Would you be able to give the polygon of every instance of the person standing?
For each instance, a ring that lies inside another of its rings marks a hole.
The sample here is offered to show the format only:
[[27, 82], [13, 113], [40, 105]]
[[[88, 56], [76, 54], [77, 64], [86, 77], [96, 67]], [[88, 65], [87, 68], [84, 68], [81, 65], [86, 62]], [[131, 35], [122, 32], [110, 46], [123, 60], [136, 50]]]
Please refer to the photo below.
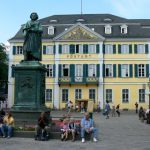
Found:
[[120, 116], [120, 109], [119, 111], [120, 107], [120, 105], [119, 103], [116, 107], [116, 112], [118, 115], [119, 118]]
[[115, 117], [115, 114], [116, 110], [114, 104], [112, 107], [112, 112], [111, 110], [112, 116], [113, 117]]
[[7, 115], [4, 116], [3, 123], [1, 129], [4, 139], [7, 135], [7, 138], [13, 137], [12, 136], [14, 124], [14, 119], [11, 113], [9, 112], [5, 114]]
[[135, 106], [136, 115], [138, 112], [138, 103], [136, 101]]
[[111, 109], [110, 108], [109, 101], [106, 101], [105, 109], [106, 119], [109, 119], [109, 114]]

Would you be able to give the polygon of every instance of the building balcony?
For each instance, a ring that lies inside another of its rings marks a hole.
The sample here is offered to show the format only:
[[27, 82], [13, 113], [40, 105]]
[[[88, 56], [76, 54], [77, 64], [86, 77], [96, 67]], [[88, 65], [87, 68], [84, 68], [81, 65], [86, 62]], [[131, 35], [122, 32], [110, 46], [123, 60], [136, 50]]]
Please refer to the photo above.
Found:
[[98, 77], [86, 77], [86, 83], [94, 83], [98, 84], [98, 80], [99, 82]]
[[61, 77], [58, 79], [58, 83], [61, 84], [70, 84], [71, 82], [71, 78], [69, 77]]

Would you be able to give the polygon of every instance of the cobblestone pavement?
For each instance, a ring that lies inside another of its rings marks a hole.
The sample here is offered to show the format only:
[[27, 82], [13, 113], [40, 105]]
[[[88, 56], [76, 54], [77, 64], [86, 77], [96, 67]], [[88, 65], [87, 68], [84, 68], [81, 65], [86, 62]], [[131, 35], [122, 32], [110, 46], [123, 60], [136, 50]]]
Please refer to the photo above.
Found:
[[[34, 139], [24, 138], [16, 138], [6, 139], [0, 138], [0, 150], [79, 150], [77, 149], [86, 150], [150, 150], [150, 125], [148, 125], [139, 121], [137, 116], [134, 114], [124, 114], [120, 117], [113, 117], [115, 118], [110, 117], [110, 119], [105, 119], [105, 117], [99, 114], [95, 113], [94, 117], [96, 124], [96, 126], [98, 129], [99, 140], [96, 144], [92, 141], [86, 141], [85, 143], [81, 143], [81, 141], [71, 142], [72, 141], [61, 142], [60, 140], [38, 141], [34, 141]], [[52, 116], [56, 113], [52, 112]], [[59, 112], [58, 114], [55, 116], [59, 116]], [[61, 111], [60, 114], [62, 114]], [[76, 115], [78, 114], [73, 114]]]

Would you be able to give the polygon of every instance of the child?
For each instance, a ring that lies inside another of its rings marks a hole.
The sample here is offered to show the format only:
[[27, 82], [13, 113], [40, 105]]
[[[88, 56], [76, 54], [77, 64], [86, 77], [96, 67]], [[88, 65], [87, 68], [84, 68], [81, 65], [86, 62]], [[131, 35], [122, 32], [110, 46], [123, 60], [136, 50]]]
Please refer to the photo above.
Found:
[[69, 129], [68, 120], [66, 119], [64, 119], [63, 124], [63, 129], [61, 129], [62, 133], [61, 134], [61, 138], [62, 142], [64, 139], [66, 141], [68, 138]]
[[115, 111], [115, 106], [112, 106], [112, 117], [115, 117], [115, 113], [116, 109]]

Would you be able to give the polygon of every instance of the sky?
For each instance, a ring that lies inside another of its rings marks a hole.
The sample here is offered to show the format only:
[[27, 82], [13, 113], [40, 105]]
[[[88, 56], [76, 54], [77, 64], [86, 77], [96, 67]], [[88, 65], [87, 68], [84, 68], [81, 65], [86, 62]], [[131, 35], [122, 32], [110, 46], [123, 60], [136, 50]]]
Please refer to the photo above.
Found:
[[[22, 24], [26, 23], [29, 19], [31, 12], [37, 12], [39, 16], [40, 19], [43, 18], [53, 15], [62, 14], [80, 14], [81, 12], [81, 0], [0, 0], [0, 20], [1, 18], [0, 25], [0, 43], [6, 43], [9, 39], [15, 35], [21, 26]], [[82, 6], [83, 14], [111, 14], [115, 15], [129, 19], [150, 19], [150, 0], [82, 0]]]

